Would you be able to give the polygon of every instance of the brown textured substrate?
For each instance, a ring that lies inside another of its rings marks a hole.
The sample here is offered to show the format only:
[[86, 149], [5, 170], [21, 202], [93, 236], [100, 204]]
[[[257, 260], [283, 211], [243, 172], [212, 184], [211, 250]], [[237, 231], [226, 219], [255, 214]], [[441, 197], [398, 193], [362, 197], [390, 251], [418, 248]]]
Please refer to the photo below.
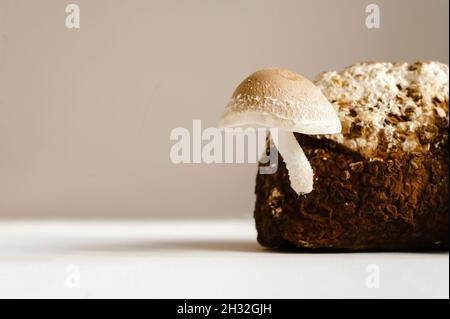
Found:
[[362, 250], [444, 249], [448, 249], [449, 183], [449, 152], [448, 141], [438, 149], [430, 149], [429, 153], [413, 152], [386, 152], [381, 148], [372, 160], [364, 159], [359, 153], [329, 139], [318, 139], [312, 136], [296, 134], [297, 139], [308, 157], [315, 173], [314, 189], [310, 194], [297, 196], [290, 187], [286, 169], [280, 156], [279, 167], [275, 174], [262, 175], [258, 173], [255, 191], [257, 196], [254, 214], [258, 235], [258, 242], [265, 246], [278, 247], [293, 244], [300, 247]]

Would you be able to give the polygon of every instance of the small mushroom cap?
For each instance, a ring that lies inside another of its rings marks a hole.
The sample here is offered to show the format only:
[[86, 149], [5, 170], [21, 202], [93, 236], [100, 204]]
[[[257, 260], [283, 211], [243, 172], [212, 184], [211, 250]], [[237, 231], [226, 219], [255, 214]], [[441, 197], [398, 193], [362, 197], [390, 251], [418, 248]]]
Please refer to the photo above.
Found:
[[300, 75], [287, 69], [271, 68], [258, 71], [246, 78], [236, 89], [219, 123], [219, 127], [272, 127], [305, 134], [332, 134], [341, 132], [341, 123], [333, 107], [320, 90], [312, 82]]

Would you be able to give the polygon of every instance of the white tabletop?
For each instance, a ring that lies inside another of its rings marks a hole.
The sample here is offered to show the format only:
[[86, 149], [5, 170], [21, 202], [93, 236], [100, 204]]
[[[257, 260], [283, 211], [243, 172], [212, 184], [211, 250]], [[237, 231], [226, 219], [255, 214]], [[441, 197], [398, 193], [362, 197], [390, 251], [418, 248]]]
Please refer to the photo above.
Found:
[[0, 297], [7, 298], [25, 297], [92, 298], [112, 297], [137, 298], [344, 298], [348, 297], [365, 298], [435, 297], [449, 298], [449, 252], [411, 253], [302, 253], [272, 251], [257, 245], [253, 220], [145, 221], [10, 221], [0, 220]]

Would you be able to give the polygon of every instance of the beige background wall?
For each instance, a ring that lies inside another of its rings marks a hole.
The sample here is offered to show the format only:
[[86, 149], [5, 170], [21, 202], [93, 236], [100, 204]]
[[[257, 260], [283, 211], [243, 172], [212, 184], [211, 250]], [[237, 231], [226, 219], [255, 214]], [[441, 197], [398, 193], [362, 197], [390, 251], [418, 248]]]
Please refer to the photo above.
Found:
[[[65, 29], [65, 1], [0, 0], [0, 217], [229, 217], [251, 216], [256, 165], [173, 165], [169, 159], [169, 133], [175, 127], [192, 127], [192, 119], [201, 119], [205, 127], [215, 125], [235, 85], [256, 69], [269, 66], [281, 66], [293, 69], [309, 77], [328, 69], [337, 69], [364, 60], [437, 60], [448, 63], [448, 0], [418, 0], [372, 1], [343, 0], [279, 1], [247, 0], [136, 1], [74, 0], [81, 8], [81, 29], [75, 30]], [[365, 7], [370, 1], [381, 6], [381, 30], [370, 30], [365, 27]]]

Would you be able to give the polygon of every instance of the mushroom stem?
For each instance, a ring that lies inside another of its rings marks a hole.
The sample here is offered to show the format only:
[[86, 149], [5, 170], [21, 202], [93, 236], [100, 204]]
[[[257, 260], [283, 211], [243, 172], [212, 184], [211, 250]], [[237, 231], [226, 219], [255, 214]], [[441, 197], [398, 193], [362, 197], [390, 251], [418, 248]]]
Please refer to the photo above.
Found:
[[297, 194], [310, 193], [313, 189], [313, 170], [307, 158], [292, 132], [279, 129], [278, 132], [278, 142], [275, 138], [274, 142], [284, 161], [289, 174], [290, 183], [292, 188]]

